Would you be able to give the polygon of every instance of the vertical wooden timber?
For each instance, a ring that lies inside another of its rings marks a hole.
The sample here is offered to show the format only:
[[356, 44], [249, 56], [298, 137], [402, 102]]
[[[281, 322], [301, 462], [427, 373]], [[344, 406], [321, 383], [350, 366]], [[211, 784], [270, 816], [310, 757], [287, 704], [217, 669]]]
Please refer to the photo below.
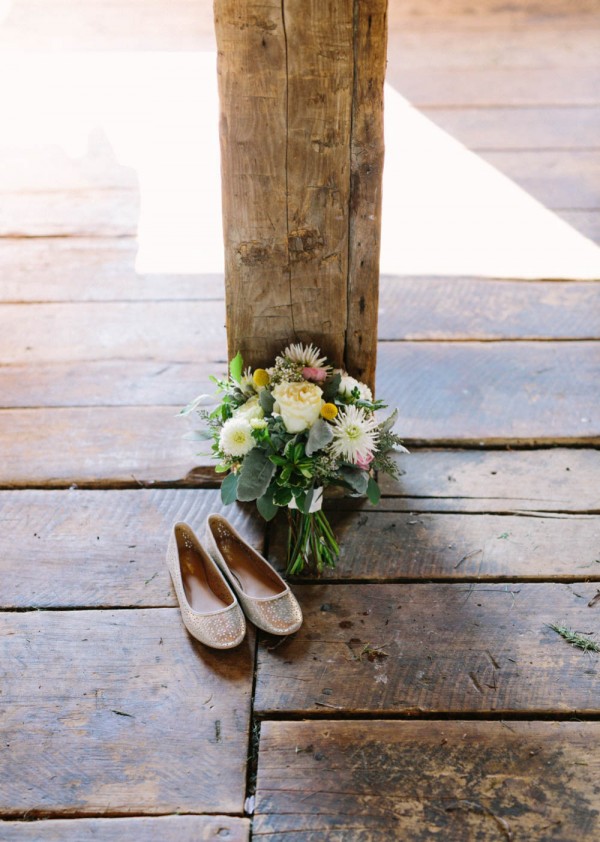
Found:
[[386, 41], [386, 0], [281, 0], [261, 3], [236, 0], [214, 0], [221, 118], [220, 124], [228, 343], [230, 356], [240, 350], [249, 365], [266, 364], [289, 341], [315, 342], [334, 361], [372, 384], [374, 379], [377, 321], [380, 202], [383, 149], [382, 99]]
[[383, 99], [386, 64], [387, 28], [387, 0], [354, 0], [354, 79], [351, 148], [351, 184], [349, 230], [348, 310], [345, 363], [348, 371], [374, 388], [377, 348], [382, 181], [384, 158]]

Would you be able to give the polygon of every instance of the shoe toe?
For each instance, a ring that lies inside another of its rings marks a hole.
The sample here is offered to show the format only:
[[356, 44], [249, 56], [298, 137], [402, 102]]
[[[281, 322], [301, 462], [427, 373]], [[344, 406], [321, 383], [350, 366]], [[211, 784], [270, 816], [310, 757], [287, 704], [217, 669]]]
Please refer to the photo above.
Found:
[[244, 608], [249, 619], [259, 628], [272, 634], [279, 635], [288, 635], [298, 630], [302, 624], [303, 618], [300, 606], [290, 590], [272, 599], [263, 600], [257, 599], [245, 599]]
[[215, 614], [204, 615], [189, 611], [185, 613], [184, 618], [185, 624], [190, 634], [198, 640], [211, 648], [226, 649], [233, 648], [241, 643], [245, 635], [246, 629], [244, 616], [238, 604], [234, 605], [226, 610]]

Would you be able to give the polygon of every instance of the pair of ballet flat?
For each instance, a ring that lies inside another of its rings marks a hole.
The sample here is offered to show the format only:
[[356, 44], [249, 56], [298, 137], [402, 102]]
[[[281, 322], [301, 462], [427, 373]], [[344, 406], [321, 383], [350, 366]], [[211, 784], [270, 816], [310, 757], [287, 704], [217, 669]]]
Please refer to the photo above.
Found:
[[285, 636], [297, 631], [302, 623], [301, 608], [286, 583], [267, 561], [246, 542], [224, 517], [212, 513], [207, 519], [204, 547], [188, 524], [181, 522], [174, 524], [167, 551], [167, 563], [179, 603], [184, 624], [192, 636], [209, 647], [228, 650], [240, 644], [246, 632], [245, 616], [257, 627], [272, 634]]

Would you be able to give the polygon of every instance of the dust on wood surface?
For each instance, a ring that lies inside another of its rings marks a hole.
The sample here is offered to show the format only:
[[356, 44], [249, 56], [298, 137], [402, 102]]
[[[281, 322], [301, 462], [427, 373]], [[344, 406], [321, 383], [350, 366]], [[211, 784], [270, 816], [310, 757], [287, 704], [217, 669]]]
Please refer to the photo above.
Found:
[[212, 651], [193, 640], [183, 626], [178, 608], [160, 609], [53, 611], [0, 614], [2, 669], [10, 668], [10, 681], [3, 682], [3, 740], [4, 744], [0, 815], [28, 814], [29, 818], [57, 813], [76, 815], [205, 812], [242, 813], [244, 800], [253, 658], [252, 634], [234, 651]]
[[168, 815], [167, 816], [120, 818], [60, 819], [23, 822], [3, 821], [1, 826], [3, 842], [89, 842], [117, 842], [122, 839], [131, 842], [218, 842], [224, 839], [228, 842], [248, 842], [250, 820], [230, 816]]
[[51, 607], [135, 607], [176, 606], [177, 602], [165, 562], [166, 548], [172, 526], [179, 521], [187, 522], [196, 532], [200, 540], [204, 540], [206, 516], [221, 512], [253, 546], [262, 552], [264, 541], [264, 523], [253, 506], [237, 504], [226, 507], [222, 504], [219, 490], [173, 489], [92, 491], [70, 490], [59, 491], [35, 490], [0, 492], [0, 521], [6, 526], [0, 533], [1, 608]]
[[595, 782], [600, 774], [600, 764], [596, 747], [600, 734], [600, 723], [555, 722], [393, 721], [324, 721], [320, 722], [265, 722], [261, 728], [256, 809], [253, 825], [253, 838], [264, 840], [284, 837], [299, 839], [364, 840], [407, 839], [425, 842], [442, 835], [454, 842], [559, 839], [563, 842], [594, 842], [600, 832], [600, 825]]
[[469, 713], [588, 714], [598, 710], [599, 655], [575, 649], [548, 627], [551, 622], [577, 629], [595, 629], [597, 622], [593, 607], [587, 606], [599, 589], [596, 584], [470, 583], [466, 584], [298, 585], [294, 588], [304, 612], [304, 624], [294, 637], [274, 649], [267, 640], [259, 644], [254, 708], [261, 716], [342, 713], [413, 713]]

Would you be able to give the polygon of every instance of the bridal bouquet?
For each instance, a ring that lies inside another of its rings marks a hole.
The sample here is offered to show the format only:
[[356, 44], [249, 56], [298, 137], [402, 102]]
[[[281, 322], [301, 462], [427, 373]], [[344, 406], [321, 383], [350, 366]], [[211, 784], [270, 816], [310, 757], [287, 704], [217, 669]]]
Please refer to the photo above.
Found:
[[370, 388], [339, 369], [334, 369], [315, 347], [292, 343], [276, 358], [271, 369], [245, 369], [240, 353], [230, 362], [228, 379], [213, 378], [220, 401], [211, 412], [201, 408], [207, 396], [201, 396], [186, 407], [181, 414], [197, 411], [206, 427], [191, 437], [213, 439], [212, 452], [217, 462], [216, 472], [228, 473], [221, 485], [222, 502], [255, 501], [261, 515], [268, 521], [282, 508], [287, 510], [289, 522], [287, 572], [295, 575], [313, 560], [319, 573], [325, 565], [333, 567], [339, 554], [338, 544], [322, 506], [324, 487], [339, 486], [352, 496], [367, 496], [374, 505], [380, 500], [380, 491], [374, 475], [378, 470], [395, 476], [398, 470], [388, 453], [393, 447], [405, 450], [392, 430], [398, 411], [382, 422], [374, 414], [386, 406], [383, 402], [374, 400]]

